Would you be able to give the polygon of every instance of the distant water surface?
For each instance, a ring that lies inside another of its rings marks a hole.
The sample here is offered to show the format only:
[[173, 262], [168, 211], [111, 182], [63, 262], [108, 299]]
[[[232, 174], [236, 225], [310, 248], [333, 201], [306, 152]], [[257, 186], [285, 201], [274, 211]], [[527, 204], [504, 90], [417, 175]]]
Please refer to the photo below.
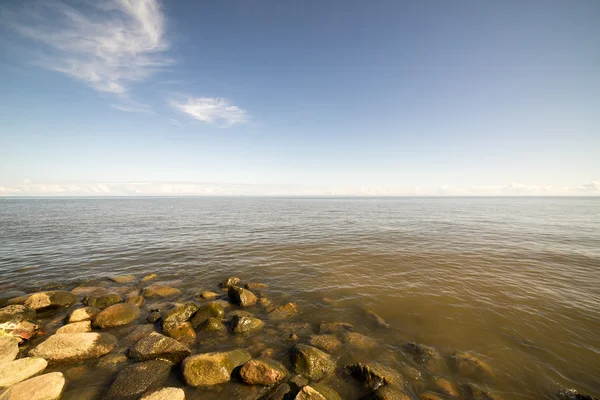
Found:
[[[279, 298], [295, 300], [308, 318], [316, 323], [331, 316], [361, 324], [358, 309], [367, 308], [379, 314], [393, 327], [372, 334], [393, 356], [403, 342], [416, 341], [449, 351], [474, 351], [490, 363], [497, 375], [489, 387], [507, 399], [544, 399], [550, 389], [560, 386], [571, 387], [600, 397], [600, 198], [142, 198], [0, 199], [0, 292], [15, 289], [31, 291], [54, 286], [73, 285], [92, 278], [122, 274], [142, 275], [153, 272], [191, 292], [210, 288], [226, 276], [237, 275], [249, 281], [265, 282]], [[333, 304], [322, 303], [324, 296], [333, 300]]]

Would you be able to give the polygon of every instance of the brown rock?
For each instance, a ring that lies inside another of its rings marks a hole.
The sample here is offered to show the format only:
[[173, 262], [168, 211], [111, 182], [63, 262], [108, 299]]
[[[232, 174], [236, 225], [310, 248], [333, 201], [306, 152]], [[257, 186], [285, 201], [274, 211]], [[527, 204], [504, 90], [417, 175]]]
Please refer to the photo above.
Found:
[[240, 370], [240, 376], [245, 383], [252, 385], [266, 385], [266, 386], [274, 384], [284, 379], [287, 374], [285, 367], [280, 363], [274, 360], [266, 358], [267, 359], [253, 359], [244, 364]]
[[86, 305], [100, 309], [104, 309], [111, 306], [115, 304], [121, 303], [123, 300], [120, 294], [114, 293], [104, 293], [102, 294], [92, 295], [84, 297], [83, 302]]
[[317, 381], [334, 372], [335, 364], [328, 354], [314, 347], [297, 343], [291, 350], [290, 357], [295, 369], [295, 372], [304, 376], [313, 381]]
[[389, 368], [379, 364], [373, 363], [365, 364], [367, 363], [357, 363], [351, 364], [345, 366], [346, 371], [353, 377], [358, 380], [365, 383], [365, 384], [373, 389], [376, 389], [381, 386], [396, 383], [403, 383], [399, 375], [399, 374]]
[[196, 333], [192, 326], [191, 326], [190, 322], [185, 322], [183, 323], [164, 331], [166, 335], [174, 339], [183, 343], [193, 343], [196, 338]]
[[167, 286], [155, 284], [145, 288], [142, 293], [142, 296], [146, 298], [161, 298], [175, 296], [181, 294], [181, 290]]
[[120, 303], [111, 306], [100, 312], [94, 319], [93, 323], [94, 327], [103, 329], [117, 327], [129, 324], [137, 320], [140, 314], [140, 310], [137, 305], [128, 303]]
[[66, 333], [72, 333], [91, 332], [92, 328], [91, 327], [91, 321], [83, 321], [79, 322], [76, 322], [65, 325], [59, 328], [56, 332], [57, 334]]
[[330, 353], [336, 352], [336, 351], [340, 350], [342, 345], [335, 335], [331, 334], [324, 334], [322, 335], [316, 335], [310, 336], [309, 341], [310, 345], [318, 348]]
[[158, 277], [157, 274], [153, 273], [148, 275], [147, 275], [143, 277], [140, 281], [141, 282], [146, 282], [157, 278]]
[[0, 393], [0, 400], [59, 400], [63, 392], [66, 382], [62, 373], [58, 372], [53, 372], [28, 379], [19, 383], [13, 385], [4, 391]]
[[104, 400], [137, 400], [144, 394], [155, 390], [163, 386], [168, 379], [171, 367], [170, 363], [159, 360], [150, 360], [130, 365], [118, 374], [115, 380], [112, 384]]
[[367, 350], [375, 348], [377, 346], [377, 342], [370, 338], [366, 336], [356, 332], [344, 332], [342, 335], [342, 339], [347, 345], [356, 349], [363, 350]]
[[287, 319], [299, 313], [296, 306], [294, 303], [287, 303], [287, 304], [280, 306], [276, 308], [270, 312], [269, 317], [272, 320], [279, 321]]
[[228, 296], [232, 302], [242, 307], [248, 307], [253, 305], [257, 303], [257, 298], [251, 291], [235, 286], [230, 286], [228, 290]]
[[183, 378], [188, 385], [193, 387], [202, 386], [210, 386], [230, 381], [232, 372], [235, 368], [246, 363], [251, 357], [247, 351], [240, 349], [226, 352], [205, 353], [192, 356], [185, 359], [182, 364]]
[[72, 323], [92, 320], [100, 311], [100, 309], [93, 307], [84, 307], [75, 310], [69, 315], [68, 319], [68, 323]]
[[15, 359], [18, 354], [19, 350], [18, 346], [19, 342], [17, 338], [10, 336], [0, 336], [0, 364], [12, 361]]
[[143, 361], [153, 359], [158, 359], [167, 361], [174, 365], [181, 363], [185, 358], [191, 355], [190, 349], [185, 345], [172, 338], [156, 333], [152, 333], [147, 337], [142, 339], [136, 343], [129, 353], [130, 357]]
[[493, 371], [489, 365], [471, 353], [460, 353], [453, 356], [452, 359], [454, 366], [459, 373], [464, 376], [467, 377], [482, 379], [488, 379], [493, 377]]
[[37, 311], [40, 311], [53, 308], [63, 307], [67, 307], [75, 303], [76, 297], [72, 293], [65, 291], [49, 291], [45, 292], [39, 292], [9, 300], [7, 304], [20, 304]]
[[238, 277], [230, 277], [221, 282], [220, 287], [225, 288], [229, 288], [230, 286], [234, 286], [239, 284], [240, 280], [240, 278]]
[[268, 285], [261, 283], [246, 283], [244, 287], [249, 290], [256, 291], [258, 291], [263, 290], [268, 288]]
[[205, 291], [200, 293], [195, 297], [198, 299], [213, 299], [218, 297], [219, 296], [217, 293], [209, 291]]
[[124, 275], [120, 276], [115, 276], [108, 278], [114, 282], [119, 283], [130, 283], [134, 281], [135, 281], [136, 277], [132, 275]]
[[336, 333], [348, 331], [352, 331], [355, 327], [351, 324], [342, 322], [332, 322], [328, 323], [321, 323], [319, 327], [320, 334], [335, 333]]
[[243, 316], [243, 317], [234, 316], [231, 321], [231, 329], [232, 333], [237, 334], [247, 334], [262, 329], [264, 326], [264, 322], [257, 318]]
[[75, 333], [57, 334], [49, 336], [45, 341], [39, 344], [29, 352], [30, 356], [43, 358], [50, 362], [64, 362], [77, 361], [100, 357], [110, 352], [116, 346], [117, 342], [115, 337], [106, 333], [100, 333], [88, 332], [86, 333]]
[[144, 303], [144, 297], [137, 295], [131, 295], [126, 298], [125, 303], [128, 303], [137, 305], [138, 307], [142, 307]]

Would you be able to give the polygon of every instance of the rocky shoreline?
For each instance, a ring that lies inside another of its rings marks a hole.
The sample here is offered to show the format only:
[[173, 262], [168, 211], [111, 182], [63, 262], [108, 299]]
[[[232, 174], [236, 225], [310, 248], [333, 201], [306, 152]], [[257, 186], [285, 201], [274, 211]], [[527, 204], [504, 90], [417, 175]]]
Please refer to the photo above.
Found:
[[[143, 277], [120, 276], [88, 282], [71, 289], [29, 293], [15, 291], [0, 293], [0, 400], [106, 399], [111, 400], [177, 400], [199, 398], [333, 400], [343, 399], [420, 400], [461, 399], [491, 400], [510, 397], [490, 391], [486, 385], [494, 380], [494, 370], [484, 359], [471, 352], [445, 352], [421, 343], [409, 342], [402, 344], [402, 354], [411, 364], [399, 370], [385, 361], [388, 351], [382, 348], [382, 357], [374, 361], [366, 355], [378, 349], [378, 343], [359, 326], [344, 321], [327, 320], [315, 325], [303, 320], [302, 311], [295, 302], [278, 303], [270, 298], [268, 286], [260, 283], [242, 282], [238, 277], [229, 277], [212, 290], [202, 290], [190, 296], [176, 287], [156, 283], [158, 276], [151, 274]], [[364, 324], [384, 331], [391, 326], [376, 314], [365, 309]], [[548, 398], [595, 400], [574, 390], [559, 390]]]

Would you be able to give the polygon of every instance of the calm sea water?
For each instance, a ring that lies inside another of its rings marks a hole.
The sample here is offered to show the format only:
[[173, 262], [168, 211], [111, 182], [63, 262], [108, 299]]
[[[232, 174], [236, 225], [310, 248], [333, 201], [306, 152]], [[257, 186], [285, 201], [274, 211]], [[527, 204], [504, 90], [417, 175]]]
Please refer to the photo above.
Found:
[[[196, 198], [28, 199], [0, 199], [0, 290], [21, 289], [28, 291], [76, 284], [95, 277], [156, 272], [162, 279], [192, 292], [212, 288], [227, 275], [237, 275], [247, 280], [267, 283], [275, 297], [296, 301], [307, 319], [317, 322], [331, 317], [360, 324], [359, 310], [365, 307], [381, 315], [393, 327], [371, 334], [385, 351], [394, 356], [402, 342], [416, 341], [449, 351], [476, 351], [497, 373], [489, 387], [507, 399], [550, 398], [547, 393], [558, 386], [571, 387], [600, 397], [600, 198]], [[332, 304], [323, 303], [323, 296], [333, 300]]]

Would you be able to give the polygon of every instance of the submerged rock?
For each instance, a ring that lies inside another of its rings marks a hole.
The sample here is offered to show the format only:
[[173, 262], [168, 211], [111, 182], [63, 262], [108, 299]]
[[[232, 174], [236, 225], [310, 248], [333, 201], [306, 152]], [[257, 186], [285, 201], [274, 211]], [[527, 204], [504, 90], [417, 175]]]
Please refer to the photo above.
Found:
[[323, 334], [321, 335], [313, 335], [309, 337], [309, 345], [316, 347], [329, 353], [333, 353], [341, 349], [342, 344], [335, 335], [331, 334]]
[[212, 318], [207, 319], [203, 325], [200, 328], [201, 331], [206, 332], [226, 331], [227, 329], [223, 322], [219, 319], [211, 317]]
[[151, 323], [154, 323], [161, 319], [161, 315], [160, 312], [156, 311], [154, 311], [149, 314], [147, 318], [147, 321]]
[[133, 275], [124, 275], [120, 276], [117, 276], [109, 277], [109, 279], [116, 283], [130, 283], [134, 281], [135, 281], [136, 277]]
[[18, 345], [19, 342], [17, 338], [10, 336], [0, 336], [0, 364], [2, 363], [9, 362], [15, 359], [18, 354], [19, 350]]
[[203, 324], [210, 318], [223, 319], [225, 313], [222, 305], [216, 302], [212, 302], [199, 306], [197, 310], [191, 318], [190, 322], [195, 329]]
[[185, 358], [191, 355], [189, 347], [172, 338], [156, 333], [151, 333], [149, 336], [142, 339], [136, 343], [129, 353], [130, 357], [143, 361], [153, 359], [158, 359], [167, 361], [174, 365], [181, 363]]
[[586, 394], [583, 394], [574, 389], [564, 389], [559, 391], [557, 395], [560, 400], [597, 400], [599, 399]]
[[301, 344], [297, 344], [291, 350], [290, 357], [296, 373], [300, 374], [313, 381], [317, 381], [334, 372], [335, 364], [328, 354], [314, 347]]
[[94, 319], [93, 324], [94, 326], [102, 329], [122, 326], [134, 322], [140, 316], [140, 310], [138, 306], [134, 304], [120, 303], [111, 306], [100, 312]]
[[292, 393], [290, 385], [286, 383], [283, 383], [261, 398], [261, 400], [282, 400], [289, 399]]
[[268, 285], [261, 283], [248, 283], [244, 285], [245, 288], [249, 290], [259, 291], [268, 288]]
[[196, 338], [196, 333], [195, 331], [189, 322], [185, 322], [164, 331], [164, 333], [168, 336], [178, 341], [186, 343], [193, 343]]
[[368, 364], [358, 362], [360, 363], [350, 364], [345, 366], [345, 370], [354, 378], [364, 383], [371, 388], [375, 390], [382, 386], [402, 382], [402, 381], [398, 373], [391, 369], [382, 365], [373, 363]]
[[316, 383], [314, 383], [309, 386], [307, 385], [303, 387], [295, 397], [296, 400], [341, 400], [341, 398], [337, 392], [327, 386]]
[[149, 274], [140, 279], [140, 282], [146, 282], [150, 280], [156, 279], [158, 277], [157, 274], [153, 273], [151, 274]]
[[264, 326], [264, 322], [258, 318], [243, 316], [244, 317], [234, 316], [231, 321], [231, 329], [232, 333], [237, 334], [244, 334], [253, 332], [262, 329]]
[[169, 376], [171, 365], [169, 362], [158, 360], [150, 360], [130, 365], [118, 374], [115, 380], [112, 384], [104, 400], [136, 400], [145, 393], [153, 391], [163, 386]]
[[129, 360], [125, 354], [117, 353], [115, 354], [108, 354], [98, 360], [97, 367], [104, 369], [115, 369], [118, 365], [126, 363]]
[[64, 291], [48, 291], [46, 292], [41, 292], [35, 293], [9, 300], [7, 304], [20, 304], [37, 311], [41, 311], [54, 308], [64, 307], [68, 307], [76, 302], [76, 296], [70, 292]]
[[196, 299], [213, 299], [218, 297], [220, 295], [216, 293], [209, 291], [205, 291], [200, 293], [195, 296]]
[[84, 307], [75, 310], [69, 315], [68, 319], [68, 323], [72, 323], [91, 320], [100, 312], [100, 309], [95, 307]]
[[438, 378], [433, 381], [437, 392], [439, 392], [446, 396], [451, 397], [458, 397], [460, 394], [458, 387], [447, 379], [443, 378]]
[[131, 295], [126, 297], [125, 303], [128, 303], [137, 305], [138, 307], [142, 307], [144, 303], [144, 297], [143, 297], [139, 295]]
[[117, 342], [116, 338], [112, 335], [105, 333], [98, 333], [91, 332], [87, 333], [76, 333], [58, 334], [52, 335], [29, 352], [30, 356], [43, 358], [51, 362], [64, 362], [84, 360], [99, 357], [108, 353], [116, 346]]
[[441, 396], [440, 394], [430, 391], [428, 391], [421, 394], [421, 400], [444, 400]]
[[115, 304], [121, 303], [123, 300], [120, 294], [114, 293], [106, 293], [108, 294], [94, 295], [84, 297], [83, 302], [86, 306], [94, 307], [100, 309], [104, 309], [111, 306]]
[[183, 323], [188, 321], [198, 310], [198, 306], [192, 302], [176, 307], [170, 311], [162, 318], [163, 324], [163, 330], [168, 330], [173, 328]]
[[2, 307], [6, 305], [8, 301], [15, 298], [22, 297], [28, 295], [25, 292], [17, 290], [11, 290], [13, 291], [4, 292], [0, 294], [0, 307]]
[[319, 330], [321, 334], [336, 333], [350, 331], [354, 330], [354, 326], [351, 324], [343, 322], [330, 322], [328, 323], [321, 323], [319, 326]]
[[274, 384], [280, 381], [286, 377], [287, 371], [283, 364], [271, 359], [266, 358], [260, 359], [261, 358], [249, 360], [246, 364], [244, 364], [240, 370], [240, 376], [245, 383], [252, 385], [266, 385], [266, 386]]
[[311, 324], [304, 322], [285, 322], [277, 325], [277, 329], [284, 333], [294, 333], [298, 335], [304, 334], [308, 334], [312, 332]]
[[440, 358], [439, 352], [432, 347], [419, 343], [411, 342], [406, 344], [402, 347], [405, 353], [411, 357], [415, 362], [423, 363], [433, 358]]
[[383, 386], [375, 391], [371, 396], [367, 398], [370, 400], [412, 400], [413, 398], [407, 394], [400, 388], [392, 386]]
[[0, 400], [59, 400], [65, 388], [66, 381], [62, 373], [58, 372], [53, 372], [28, 379], [19, 383], [12, 385], [4, 391], [0, 393]]
[[202, 386], [211, 386], [229, 381], [232, 373], [235, 368], [248, 362], [251, 358], [250, 354], [246, 350], [238, 349], [233, 351], [207, 353], [191, 356], [185, 359], [182, 364], [183, 377], [187, 385], [195, 387]]
[[[492, 393], [488, 391], [483, 390], [476, 386], [471, 384], [466, 384], [461, 386], [461, 390], [462, 396], [465, 400], [501, 400], [501, 397]], [[595, 400], [590, 398], [589, 399], [584, 397], [585, 398], [575, 398], [578, 400]]]
[[91, 321], [83, 321], [79, 322], [76, 322], [65, 325], [59, 328], [56, 332], [57, 334], [64, 333], [72, 333], [91, 332], [92, 328], [91, 327]]
[[34, 320], [37, 318], [37, 314], [35, 310], [29, 308], [23, 305], [8, 305], [0, 310], [0, 323], [11, 322], [16, 322], [24, 320]]
[[240, 278], [238, 277], [229, 277], [220, 283], [220, 287], [225, 288], [229, 288], [230, 286], [234, 286], [239, 284], [240, 282]]
[[460, 353], [454, 355], [451, 359], [453, 365], [459, 374], [466, 377], [481, 379], [493, 378], [493, 371], [487, 363], [474, 355], [469, 353]]
[[269, 318], [272, 320], [279, 321], [287, 319], [299, 313], [295, 304], [296, 303], [287, 303], [287, 304], [277, 307], [269, 313]]
[[250, 291], [246, 289], [241, 288], [237, 286], [230, 286], [228, 290], [228, 296], [232, 302], [242, 307], [246, 307], [251, 306], [257, 303], [257, 297]]
[[182, 294], [180, 290], [175, 288], [163, 285], [154, 284], [145, 288], [142, 293], [143, 298], [160, 298], [169, 297]]
[[370, 310], [364, 309], [364, 314], [366, 319], [372, 326], [382, 328], [390, 328], [390, 326], [382, 317]]
[[27, 357], [12, 361], [0, 363], [0, 390], [37, 375], [44, 371], [48, 364], [47, 361], [42, 358], [31, 358]]
[[156, 391], [151, 392], [141, 397], [140, 400], [186, 400], [185, 393], [182, 389], [170, 387], [171, 388], [163, 388]]
[[347, 345], [356, 349], [363, 350], [367, 350], [372, 349], [377, 346], [377, 342], [371, 338], [359, 333], [355, 332], [344, 332], [342, 335], [342, 339]]

